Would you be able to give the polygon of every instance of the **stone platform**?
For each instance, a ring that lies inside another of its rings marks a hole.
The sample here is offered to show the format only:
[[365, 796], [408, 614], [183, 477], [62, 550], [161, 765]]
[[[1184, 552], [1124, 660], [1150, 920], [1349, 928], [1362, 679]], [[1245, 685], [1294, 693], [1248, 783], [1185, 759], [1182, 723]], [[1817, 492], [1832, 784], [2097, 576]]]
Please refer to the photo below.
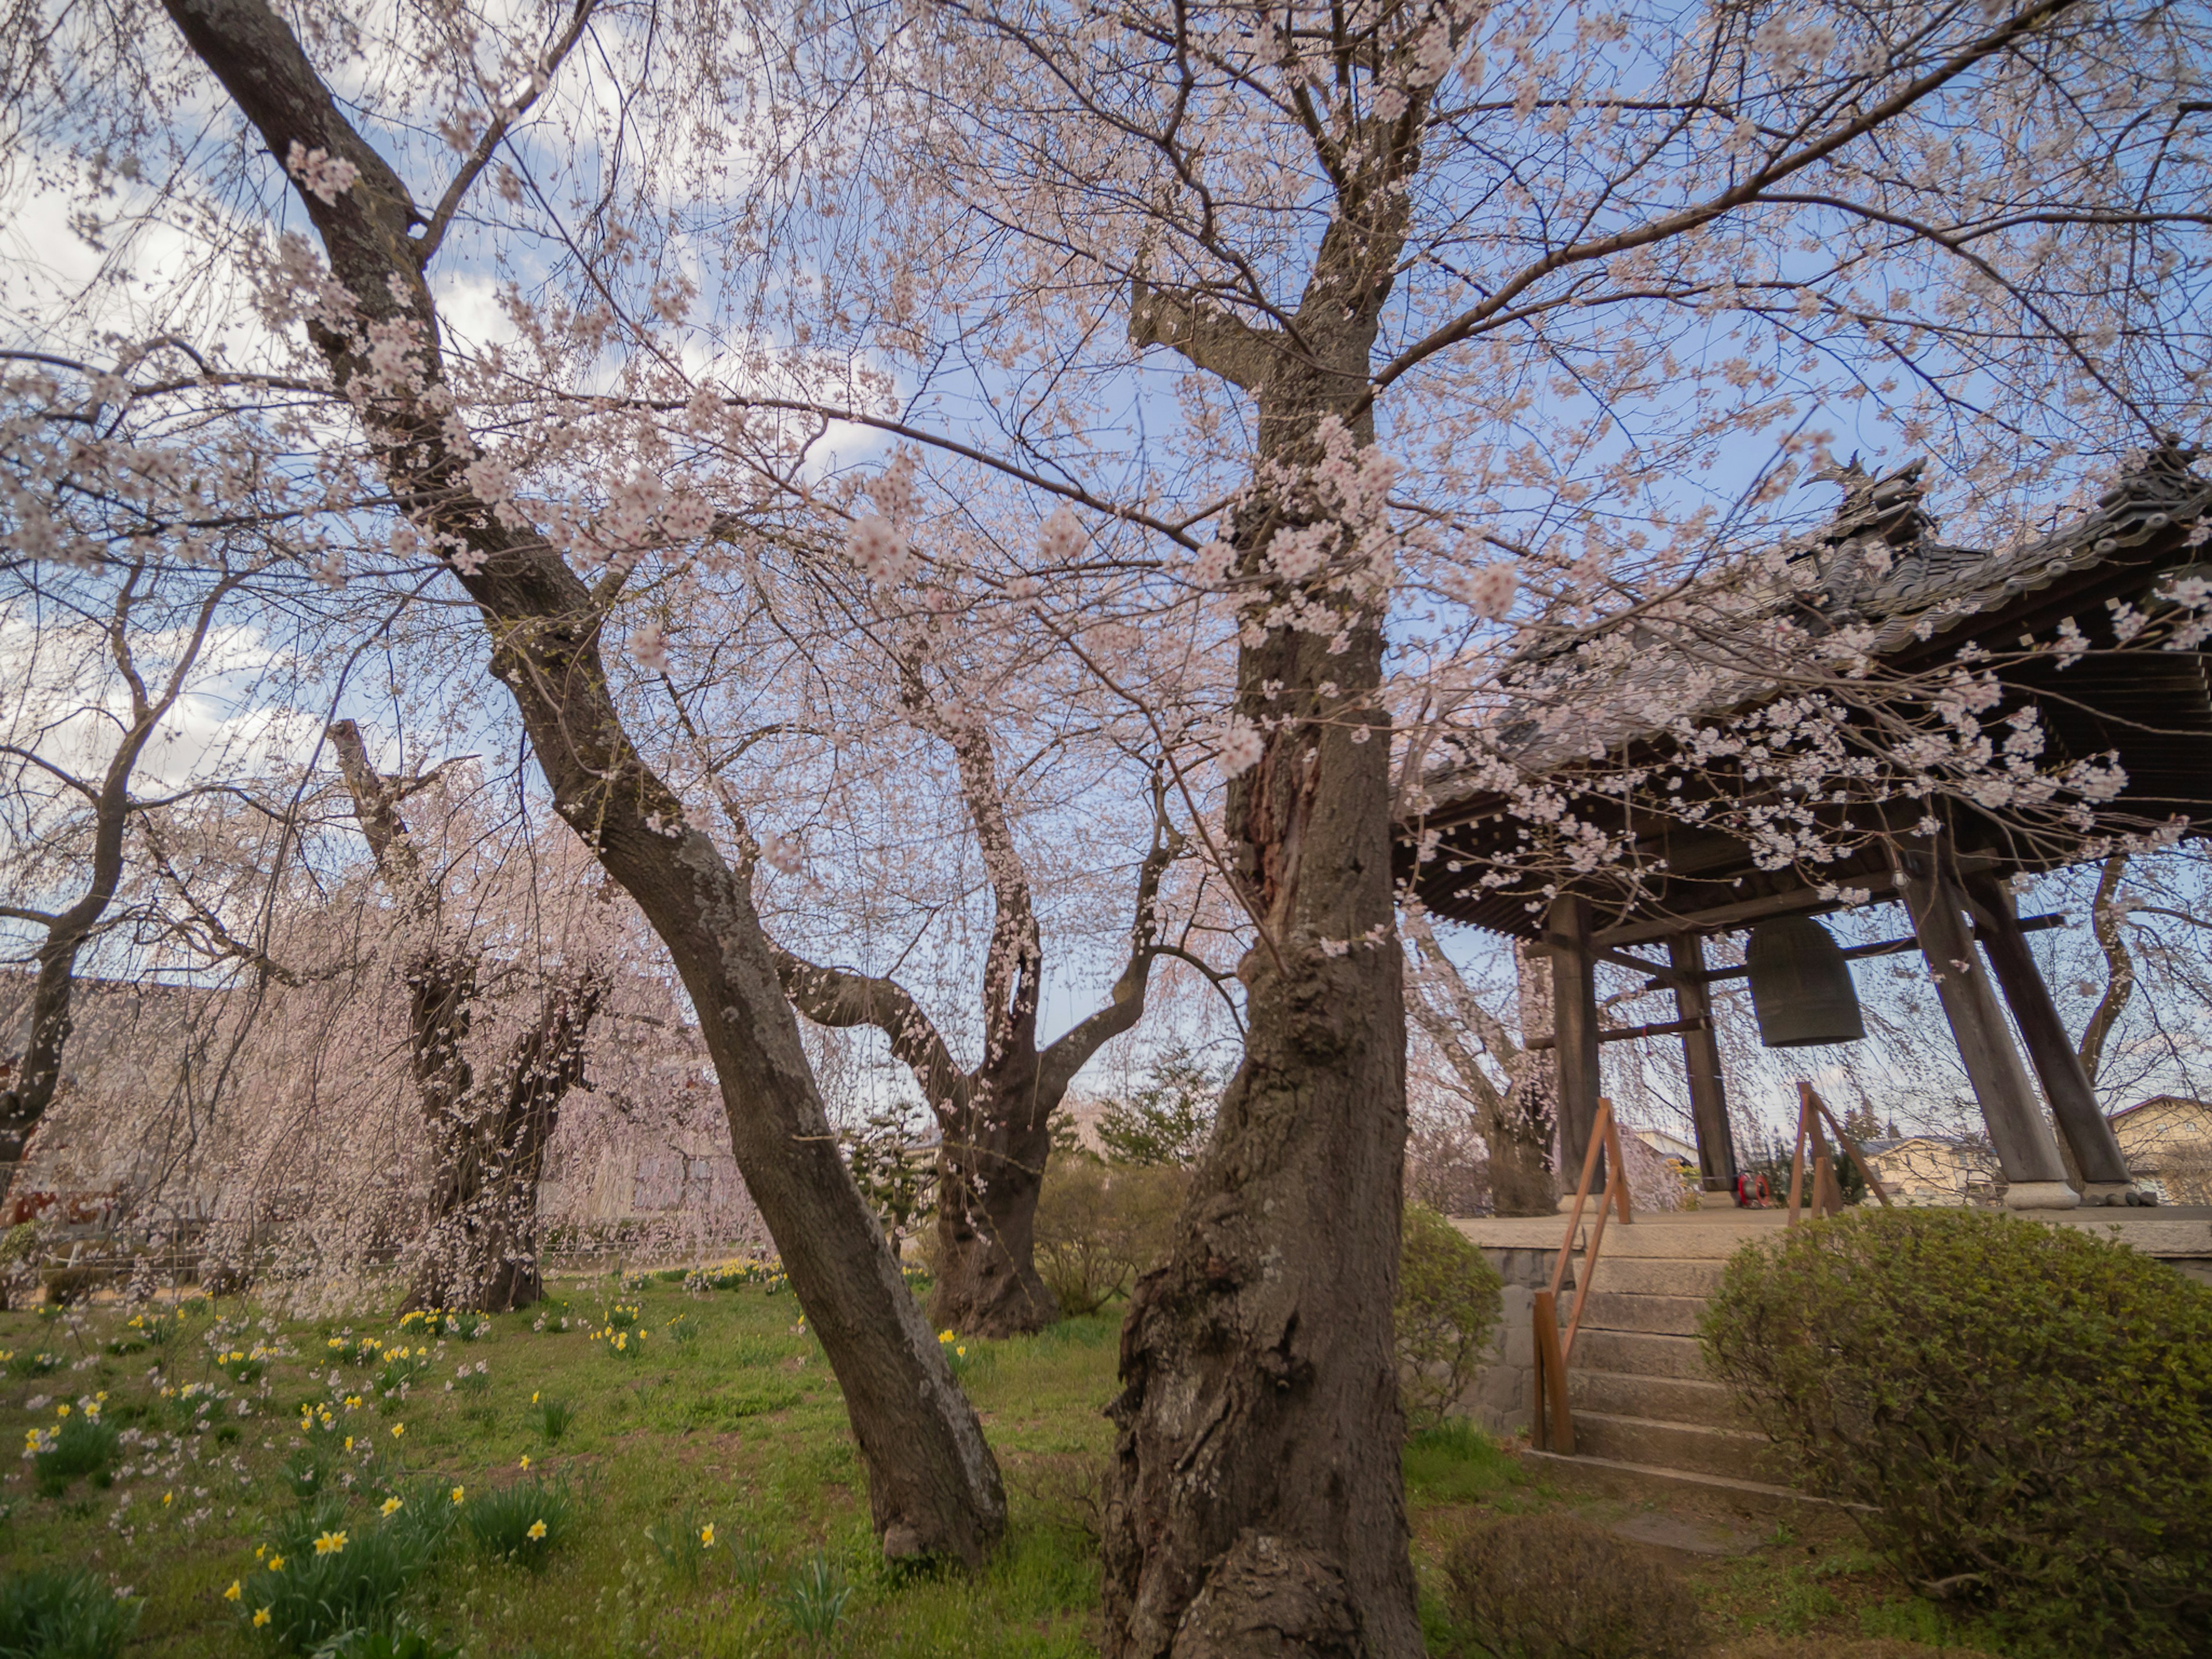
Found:
[[[1662, 1487], [1676, 1496], [1689, 1492], [1747, 1513], [1771, 1513], [1806, 1501], [1790, 1490], [1767, 1442], [1742, 1422], [1728, 1392], [1707, 1375], [1695, 1333], [1727, 1260], [1747, 1243], [1778, 1238], [1787, 1226], [1787, 1210], [1738, 1210], [1734, 1207], [1640, 1213], [1626, 1226], [1615, 1216], [1606, 1230], [1568, 1372], [1577, 1456], [1528, 1453], [1564, 1480], [1627, 1495]], [[1477, 1422], [1502, 1437], [1527, 1431], [1535, 1389], [1532, 1295], [1549, 1285], [1566, 1232], [1565, 1217], [1462, 1219], [1453, 1224], [1479, 1247], [1505, 1282], [1500, 1335], [1465, 1403]], [[2212, 1285], [2212, 1208], [2097, 1208], [2013, 1212], [2027, 1221], [2100, 1231]], [[1564, 1326], [1595, 1219], [1593, 1204], [1579, 1228], [1559, 1303]]]

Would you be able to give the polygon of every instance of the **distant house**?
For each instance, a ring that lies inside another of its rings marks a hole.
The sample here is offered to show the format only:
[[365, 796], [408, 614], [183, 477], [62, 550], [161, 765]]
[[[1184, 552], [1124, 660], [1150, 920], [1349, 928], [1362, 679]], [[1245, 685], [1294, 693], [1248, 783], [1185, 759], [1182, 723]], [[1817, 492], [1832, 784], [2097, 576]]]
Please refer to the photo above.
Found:
[[2156, 1190], [2164, 1203], [2212, 1204], [2212, 1104], [2191, 1097], [2161, 1093], [2112, 1115], [2109, 1121], [2130, 1168], [2139, 1182]]
[[1647, 1127], [1633, 1129], [1634, 1137], [1663, 1158], [1677, 1164], [1693, 1172], [1698, 1169], [1697, 1148], [1693, 1141], [1666, 1129]]
[[1913, 1206], [1964, 1206], [1994, 1200], [1998, 1194], [1999, 1170], [1993, 1153], [1979, 1143], [1953, 1137], [1924, 1134], [1867, 1140], [1862, 1146], [1869, 1164], [1894, 1202]]

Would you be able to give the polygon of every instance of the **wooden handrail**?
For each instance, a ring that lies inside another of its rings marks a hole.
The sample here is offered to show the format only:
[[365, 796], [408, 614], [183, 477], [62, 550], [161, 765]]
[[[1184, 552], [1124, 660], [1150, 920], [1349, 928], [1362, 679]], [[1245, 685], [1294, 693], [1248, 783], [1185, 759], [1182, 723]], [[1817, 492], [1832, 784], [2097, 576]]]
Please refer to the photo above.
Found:
[[1820, 1125], [1824, 1120], [1883, 1207], [1892, 1207], [1892, 1200], [1856, 1141], [1849, 1134], [1808, 1081], [1800, 1080], [1801, 1109], [1793, 1148], [1788, 1203], [1788, 1225], [1794, 1226], [1799, 1218], [1805, 1171], [1804, 1158], [1809, 1142], [1814, 1156], [1811, 1207], [1816, 1216], [1837, 1213], [1844, 1206]]
[[[1567, 1395], [1566, 1373], [1608, 1221], [1616, 1209], [1624, 1225], [1632, 1224], [1632, 1211], [1615, 1115], [1610, 1100], [1601, 1097], [1588, 1143], [1568, 1224], [1549, 1286], [1533, 1297], [1536, 1376], [1532, 1412], [1532, 1445], [1572, 1455], [1575, 1438]], [[1607, 1159], [1607, 1185], [1577, 1281], [1564, 1340], [1558, 1325], [1558, 1299], [1595, 1179], [1596, 1163], [1601, 1149]]]

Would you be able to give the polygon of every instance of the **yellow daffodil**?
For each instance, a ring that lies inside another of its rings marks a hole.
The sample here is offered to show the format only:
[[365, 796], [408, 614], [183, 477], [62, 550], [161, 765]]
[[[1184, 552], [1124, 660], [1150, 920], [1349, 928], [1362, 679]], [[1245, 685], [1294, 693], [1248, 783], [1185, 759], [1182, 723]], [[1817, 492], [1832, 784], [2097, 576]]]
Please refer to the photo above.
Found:
[[173, 1491], [164, 1492], [161, 1502], [165, 1507], [168, 1506], [173, 1503]]
[[58, 1405], [57, 1411], [58, 1417], [65, 1419], [70, 1414], [72, 1407], [67, 1402]]
[[223, 1592], [224, 1599], [234, 1601], [239, 1601], [242, 1595], [242, 1585], [240, 1581], [234, 1579], [230, 1586]]
[[394, 1496], [386, 1498], [381, 1506], [381, 1514], [387, 1517], [395, 1513], [404, 1507], [403, 1500]]
[[342, 1530], [325, 1531], [313, 1541], [317, 1555], [332, 1554], [343, 1552], [348, 1540], [348, 1534]]
[[351, 1436], [345, 1437], [343, 1447], [344, 1450], [349, 1453], [354, 1449], [355, 1437]]
[[264, 1544], [257, 1546], [254, 1553], [256, 1560], [262, 1560], [265, 1558], [267, 1552], [267, 1546]]
[[949, 1344], [954, 1341], [956, 1338], [956, 1333], [949, 1328], [939, 1332], [938, 1339], [941, 1344]]
[[453, 1504], [458, 1505], [463, 1503], [465, 1496], [465, 1486], [457, 1484], [451, 1490], [451, 1500]]
[[252, 1623], [257, 1629], [270, 1624], [271, 1618], [271, 1610], [264, 1606], [255, 1612]]
[[520, 1460], [520, 1467], [523, 1471], [527, 1471], [531, 1465], [532, 1459], [526, 1453]]
[[285, 1558], [279, 1554], [271, 1554], [268, 1559], [267, 1565], [269, 1571], [274, 1573], [280, 1573], [284, 1570]]
[[533, 1522], [532, 1525], [527, 1530], [526, 1536], [532, 1540], [541, 1540], [546, 1536], [547, 1528], [542, 1518]]
[[712, 1548], [715, 1540], [715, 1527], [710, 1522], [702, 1528], [700, 1535], [702, 1545]]
[[392, 1437], [396, 1439], [403, 1437], [405, 1431], [406, 1425], [403, 1423], [393, 1425], [391, 1432]]
[[534, 1405], [539, 1403], [540, 1396], [538, 1391], [533, 1391], [531, 1400], [531, 1403]]

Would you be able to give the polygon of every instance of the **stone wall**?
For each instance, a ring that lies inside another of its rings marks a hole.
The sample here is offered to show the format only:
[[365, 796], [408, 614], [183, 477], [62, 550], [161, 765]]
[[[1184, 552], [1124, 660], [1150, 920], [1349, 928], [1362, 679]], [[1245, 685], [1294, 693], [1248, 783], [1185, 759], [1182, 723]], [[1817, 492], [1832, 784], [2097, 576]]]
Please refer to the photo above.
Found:
[[1527, 1431], [1532, 1421], [1535, 1364], [1533, 1329], [1533, 1296], [1549, 1285], [1559, 1253], [1556, 1249], [1480, 1246], [1482, 1254], [1503, 1280], [1500, 1325], [1475, 1380], [1462, 1401], [1462, 1410], [1486, 1431], [1502, 1438]]

